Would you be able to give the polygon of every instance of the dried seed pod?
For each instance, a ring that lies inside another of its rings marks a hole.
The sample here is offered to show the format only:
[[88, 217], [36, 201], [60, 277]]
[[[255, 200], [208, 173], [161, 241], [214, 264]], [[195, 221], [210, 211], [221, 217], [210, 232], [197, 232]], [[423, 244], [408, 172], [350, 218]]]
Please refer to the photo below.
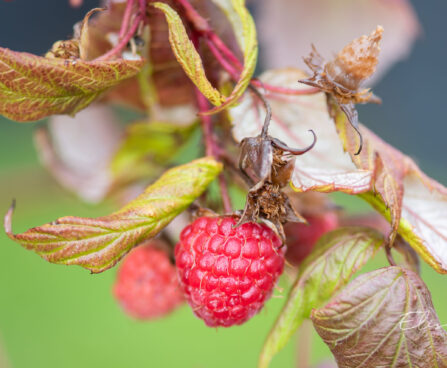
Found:
[[354, 40], [342, 49], [334, 60], [329, 62], [325, 65], [324, 70], [333, 81], [353, 91], [358, 89], [363, 81], [370, 77], [375, 72], [378, 62], [378, 58], [380, 51], [380, 42], [382, 38], [383, 28], [379, 26], [368, 36], [364, 35]]
[[325, 62], [324, 58], [320, 55], [314, 46], [312, 46], [312, 51], [308, 57], [304, 58], [304, 61], [313, 72], [313, 76], [307, 79], [300, 80], [299, 82], [318, 88], [325, 92], [334, 100], [335, 100], [347, 117], [354, 129], [359, 133], [360, 139], [360, 146], [357, 154], [360, 153], [362, 147], [361, 136], [359, 130], [358, 115], [356, 110], [354, 104], [359, 103], [381, 103], [380, 99], [367, 89], [360, 89], [362, 83], [373, 74], [378, 63], [378, 56], [380, 52], [380, 42], [382, 38], [383, 30], [382, 26], [377, 26], [376, 30], [372, 32], [369, 36], [363, 36], [354, 40], [342, 49], [332, 61]]

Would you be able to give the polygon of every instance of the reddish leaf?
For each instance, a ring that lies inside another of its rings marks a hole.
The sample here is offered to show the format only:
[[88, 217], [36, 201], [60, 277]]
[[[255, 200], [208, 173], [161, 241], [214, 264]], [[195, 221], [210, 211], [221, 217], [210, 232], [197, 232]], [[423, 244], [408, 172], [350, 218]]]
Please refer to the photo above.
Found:
[[332, 351], [340, 368], [412, 367], [429, 368], [447, 366], [447, 334], [440, 324], [432, 303], [430, 293], [423, 281], [414, 272], [398, 267], [389, 267], [365, 274], [357, 278], [336, 296], [325, 307], [312, 311], [312, 320], [317, 331]]
[[104, 92], [128, 78], [135, 76], [143, 65], [143, 61], [118, 60], [112, 61], [88, 62], [80, 60], [72, 61], [60, 59], [49, 59], [26, 53], [16, 52], [0, 47], [0, 114], [17, 121], [31, 121], [55, 114], [74, 114], [87, 106]]

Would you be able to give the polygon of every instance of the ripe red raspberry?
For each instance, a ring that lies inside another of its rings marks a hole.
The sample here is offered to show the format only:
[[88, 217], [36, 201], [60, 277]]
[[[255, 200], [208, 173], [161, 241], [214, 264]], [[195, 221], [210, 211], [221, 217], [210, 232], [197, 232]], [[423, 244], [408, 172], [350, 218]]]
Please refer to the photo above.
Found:
[[332, 212], [327, 212], [317, 215], [312, 215], [304, 216], [308, 223], [309, 224], [297, 223], [289, 223], [284, 226], [287, 246], [286, 260], [293, 265], [299, 265], [311, 252], [316, 243], [324, 234], [337, 228], [339, 225], [338, 217], [336, 213]]
[[182, 231], [179, 242], [175, 249], [176, 262], [179, 279], [187, 300], [196, 315], [203, 320], [209, 326], [229, 326], [243, 323], [260, 311], [267, 299], [271, 296], [273, 288], [279, 276], [283, 272], [285, 247], [281, 247], [282, 241], [268, 226], [250, 222], [235, 228], [236, 220], [232, 217], [200, 217]]
[[165, 252], [153, 246], [157, 246], [159, 241], [154, 240], [146, 245], [139, 246], [130, 252], [124, 260], [118, 272], [117, 279], [113, 291], [115, 296], [119, 303], [126, 313], [135, 318], [140, 319], [154, 319], [166, 315], [182, 303], [184, 299], [176, 276], [175, 266], [171, 264]]

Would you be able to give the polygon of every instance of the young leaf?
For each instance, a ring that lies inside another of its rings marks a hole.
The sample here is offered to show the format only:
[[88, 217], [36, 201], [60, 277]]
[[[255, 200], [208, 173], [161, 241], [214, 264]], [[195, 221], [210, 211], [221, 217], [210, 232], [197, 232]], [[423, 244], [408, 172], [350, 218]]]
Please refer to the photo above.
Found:
[[159, 232], [174, 218], [185, 209], [199, 196], [221, 171], [222, 165], [211, 158], [206, 157], [172, 169], [168, 171], [163, 175], [142, 194], [120, 210], [110, 215], [94, 219], [90, 218], [64, 217], [45, 225], [31, 229], [21, 234], [13, 234], [11, 228], [12, 207], [7, 213], [4, 224], [8, 236], [26, 248], [35, 252], [48, 261], [53, 263], [69, 265], [79, 265], [97, 274], [113, 266], [134, 246], [146, 239], [153, 237]]
[[143, 61], [133, 60], [93, 61], [50, 59], [26, 53], [12, 51], [4, 48], [0, 48], [0, 114], [17, 121], [31, 121], [55, 114], [74, 114], [87, 106], [105, 91], [126, 79], [135, 76], [143, 65]]
[[416, 273], [399, 267], [387, 267], [360, 276], [337, 295], [325, 307], [312, 311], [312, 320], [317, 331], [332, 351], [340, 368], [410, 367], [429, 368], [447, 366], [447, 335], [440, 323], [433, 306], [429, 290]]
[[369, 228], [355, 227], [353, 228], [342, 228], [329, 233], [322, 237], [318, 242], [312, 254], [304, 261], [286, 302], [280, 314], [268, 336], [260, 356], [259, 368], [267, 368], [274, 355], [282, 349], [305, 318], [309, 318], [312, 309], [320, 306], [330, 298], [333, 293], [343, 287], [357, 270], [361, 268], [377, 251], [384, 241], [384, 237], [378, 232]]
[[258, 45], [255, 24], [248, 10], [245, 5], [245, 0], [213, 0], [225, 13], [233, 27], [239, 46], [243, 52], [244, 62], [244, 66], [237, 83], [230, 95], [225, 100], [223, 104], [211, 110], [210, 113], [215, 113], [221, 111], [225, 108], [232, 106], [243, 94], [250, 82], [256, 67], [258, 52]]
[[[352, 194], [361, 193], [370, 190], [372, 178], [372, 171], [359, 169], [354, 164], [348, 154], [344, 151], [331, 118], [328, 113], [325, 94], [320, 93], [312, 95], [290, 96], [268, 93], [266, 97], [272, 107], [273, 115], [269, 131], [270, 135], [281, 140], [291, 147], [303, 147], [308, 146], [313, 136], [307, 130], [312, 129], [316, 133], [317, 141], [312, 150], [301, 156], [296, 157], [296, 163], [292, 179], [292, 184], [295, 190], [300, 192], [313, 191], [329, 192], [340, 191]], [[236, 140], [240, 142], [243, 138], [256, 136], [261, 132], [265, 115], [265, 111], [261, 101], [247, 92], [239, 105], [230, 109], [230, 116], [233, 122], [233, 134]], [[291, 69], [268, 71], [261, 76], [260, 80], [271, 85], [298, 89], [307, 87], [298, 84], [296, 81], [306, 76], [301, 70]]]
[[205, 72], [202, 61], [192, 42], [190, 40], [180, 17], [169, 5], [159, 2], [152, 3], [152, 5], [164, 13], [169, 27], [169, 40], [173, 51], [177, 60], [191, 80], [208, 100], [218, 107], [223, 101], [223, 97], [218, 90], [214, 88], [207, 78]]

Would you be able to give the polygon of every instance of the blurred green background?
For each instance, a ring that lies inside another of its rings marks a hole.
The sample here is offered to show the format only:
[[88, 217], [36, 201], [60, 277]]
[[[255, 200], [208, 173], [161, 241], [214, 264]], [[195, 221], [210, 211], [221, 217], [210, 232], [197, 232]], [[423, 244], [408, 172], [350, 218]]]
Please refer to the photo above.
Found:
[[[53, 265], [9, 240], [1, 230], [0, 237], [0, 342], [3, 346], [0, 351], [9, 360], [9, 367], [22, 368], [135, 367], [173, 367], [177, 366], [194, 368], [209, 367], [254, 367], [264, 339], [287, 294], [288, 282], [284, 276], [278, 290], [260, 314], [243, 326], [226, 329], [211, 329], [195, 318], [188, 307], [183, 307], [168, 318], [156, 322], [144, 323], [133, 321], [124, 315], [112, 298], [111, 287], [114, 280], [116, 268], [97, 275], [92, 275], [82, 268]], [[17, 209], [14, 218], [14, 231], [19, 232], [31, 227], [43, 224], [65, 215], [96, 216], [105, 214], [112, 210], [112, 204], [97, 206], [83, 205], [75, 198], [60, 188], [38, 164], [33, 146], [32, 134], [36, 124], [18, 124], [2, 119], [0, 125], [0, 212], [5, 213], [14, 197], [17, 201]], [[447, 300], [444, 293], [445, 277], [424, 266], [423, 277], [433, 294], [434, 303], [442, 324], [447, 322]], [[275, 359], [272, 367], [294, 367], [296, 341], [292, 341]], [[312, 361], [316, 363], [330, 356], [329, 351], [315, 334], [312, 339]], [[336, 200], [352, 211], [365, 211], [368, 207], [364, 203], [344, 195], [337, 195]], [[369, 270], [387, 265], [385, 259], [381, 254], [363, 270]], [[8, 363], [3, 363], [0, 357], [0, 368], [6, 368]]]
[[[81, 268], [52, 265], [11, 241], [0, 230], [0, 368], [21, 368], [164, 367], [254, 367], [264, 339], [284, 301], [288, 285], [285, 277], [280, 284], [284, 291], [277, 290], [262, 312], [243, 326], [226, 329], [210, 329], [194, 316], [188, 307], [182, 308], [166, 319], [149, 323], [135, 322], [124, 315], [112, 298], [111, 289], [116, 270], [110, 270], [98, 275], [91, 275]], [[423, 41], [418, 43], [410, 60], [398, 65], [375, 90], [386, 102], [382, 108], [369, 107], [362, 109], [362, 120], [385, 138], [414, 156], [429, 174], [446, 183], [445, 157], [447, 147], [442, 142], [446, 132], [444, 104], [446, 79], [445, 68], [446, 50], [444, 46], [446, 2], [437, 0], [426, 5], [414, 3], [426, 33]], [[0, 215], [6, 212], [14, 197], [17, 201], [17, 209], [14, 218], [14, 232], [20, 232], [34, 226], [43, 224], [65, 215], [87, 216], [91, 217], [109, 213], [114, 207], [109, 202], [100, 206], [85, 205], [59, 187], [39, 165], [33, 147], [32, 134], [37, 124], [19, 124], [0, 118]], [[70, 10], [66, 1], [50, 2], [56, 9], [48, 10], [49, 1], [29, 2], [16, 2], [12, 3], [0, 2], [0, 45], [40, 53], [49, 48], [52, 40], [64, 38], [71, 32], [71, 25], [82, 17], [85, 10], [95, 5], [97, 1], [88, 1], [82, 9]], [[421, 274], [432, 292], [434, 304], [442, 324], [447, 324], [447, 300], [445, 296], [446, 277], [438, 274], [424, 265]], [[272, 367], [295, 367], [296, 342], [292, 341], [273, 361]], [[330, 356], [329, 351], [315, 334], [312, 339], [312, 362], [316, 363]], [[336, 196], [338, 202], [348, 207], [352, 211], [361, 211], [367, 208], [365, 204], [347, 196]], [[381, 254], [363, 270], [386, 266], [385, 258]], [[24, 3], [36, 8], [23, 10]], [[425, 129], [419, 128], [423, 120]], [[52, 27], [45, 26], [51, 20]]]

